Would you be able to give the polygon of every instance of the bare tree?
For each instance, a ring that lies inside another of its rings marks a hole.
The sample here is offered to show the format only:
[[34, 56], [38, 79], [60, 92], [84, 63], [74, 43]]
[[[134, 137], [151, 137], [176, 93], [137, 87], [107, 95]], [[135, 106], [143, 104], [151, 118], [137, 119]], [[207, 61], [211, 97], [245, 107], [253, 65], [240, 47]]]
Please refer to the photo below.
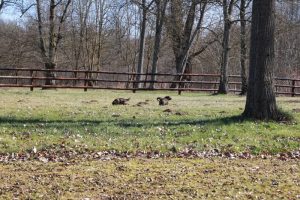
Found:
[[17, 3], [16, 2], [16, 0], [0, 0], [0, 11], [4, 9], [5, 7], [9, 5]]
[[86, 34], [85, 33], [87, 28], [87, 24], [88, 16], [92, 3], [92, 1], [75, 1], [74, 4], [77, 3], [76, 5], [73, 5], [73, 10], [77, 10], [76, 11], [72, 16], [71, 14], [72, 30], [72, 42], [75, 61], [75, 68], [77, 71], [82, 63], [83, 67], [86, 65], [85, 57], [84, 44]]
[[30, 3], [31, 4], [25, 5], [25, 2], [20, 0], [0, 0], [0, 13], [4, 8], [9, 7], [16, 7], [20, 9], [19, 11], [20, 11], [22, 15], [28, 11], [31, 7], [35, 5], [35, 4], [30, 2], [26, 2], [26, 3]]
[[[242, 84], [241, 91], [240, 95], [245, 95], [247, 91], [247, 84], [246, 65], [247, 54], [246, 31], [246, 12], [247, 4], [246, 0], [241, 0], [240, 3], [240, 27], [241, 25], [240, 32], [240, 56], [241, 74]], [[249, 0], [248, 2], [250, 2]], [[249, 6], [249, 3], [248, 4]]]
[[[151, 72], [174, 72], [182, 75], [176, 76], [174, 87], [185, 87], [190, 85], [177, 83], [181, 80], [192, 80], [191, 72], [208, 73], [219, 73], [221, 64], [226, 60], [225, 51], [229, 51], [229, 65], [227, 73], [236, 74], [241, 72], [243, 84], [242, 90], [245, 91], [247, 81], [245, 72], [248, 59], [246, 47], [249, 47], [248, 34], [245, 38], [245, 32], [251, 25], [247, 22], [251, 12], [243, 7], [249, 5], [250, 0], [235, 0], [234, 6], [229, 17], [231, 23], [228, 46], [224, 43], [224, 11], [221, 5], [226, 1], [220, 0], [172, 0], [167, 4], [166, 0], [113, 0], [70, 0], [70, 6], [67, 0], [36, 0], [32, 1], [0, 0], [2, 12], [7, 6], [11, 6], [22, 15], [23, 23], [15, 23], [4, 19], [0, 20], [1, 44], [0, 62], [2, 66], [22, 67], [36, 66], [40, 64], [42, 68], [52, 69], [56, 68], [106, 70], [121, 72], [130, 72], [134, 74], [139, 66], [142, 71]], [[300, 41], [299, 37], [300, 7], [299, 0], [277, 0], [276, 5], [276, 29], [275, 70], [276, 76], [299, 77], [299, 69]], [[128, 81], [118, 87], [130, 87], [132, 83], [138, 77], [130, 75], [126, 77], [115, 75], [104, 78]], [[147, 10], [144, 39], [144, 44], [141, 39], [143, 12], [143, 2]], [[148, 85], [143, 82], [149, 77], [141, 77], [142, 86], [153, 88], [157, 77], [151, 75], [152, 84]], [[49, 79], [47, 84], [54, 84], [54, 73], [46, 74]], [[99, 73], [98, 76], [88, 74], [87, 77], [102, 79], [103, 75]], [[195, 87], [210, 88], [205, 85], [195, 84]], [[22, 14], [31, 7], [38, 8]], [[287, 87], [279, 90], [287, 92]], [[160, 87], [168, 87], [167, 83]], [[226, 0], [228, 6], [231, 0]], [[39, 48], [33, 48], [38, 43]], [[141, 57], [142, 49], [145, 54]], [[138, 47], [143, 43], [143, 48]], [[114, 83], [108, 83], [109, 86]]]
[[97, 40], [98, 38], [97, 44], [98, 42], [97, 49], [97, 62], [98, 70], [100, 70], [102, 59], [102, 53], [104, 40], [103, 39], [104, 33], [104, 29], [105, 19], [107, 11], [107, 1], [105, 0], [97, 0], [95, 1], [96, 13], [97, 11], [96, 18], [96, 28], [98, 25], [98, 35]]
[[136, 79], [137, 83], [135, 84], [134, 85], [135, 88], [140, 88], [142, 85], [141, 81], [142, 77], [140, 74], [143, 73], [144, 60], [145, 46], [146, 31], [147, 15], [148, 11], [152, 4], [153, 4], [154, 0], [153, 0], [148, 3], [147, 0], [141, 0], [141, 2], [136, 1], [132, 1], [137, 4], [138, 4], [141, 9], [142, 14], [141, 18], [140, 29], [140, 36], [139, 53], [138, 57], [137, 74]]
[[[189, 52], [192, 46], [194, 41], [202, 26], [203, 21], [207, 3], [207, 1], [200, 1], [192, 0], [189, 4], [187, 13], [185, 18], [183, 10], [183, 2], [178, 0], [172, 0], [171, 3], [171, 12], [168, 26], [169, 32], [171, 36], [172, 46], [175, 57], [175, 64], [176, 72], [180, 74], [187, 72], [192, 70], [188, 68], [186, 64], [188, 61]], [[198, 20], [196, 20], [196, 9], [199, 4], [199, 11]], [[178, 81], [182, 80], [183, 76], [177, 76], [174, 81]], [[170, 85], [173, 88], [177, 87], [176, 83]], [[194, 24], [195, 20], [198, 23], [194, 29]], [[184, 19], [186, 20], [184, 24]]]
[[236, 0], [222, 0], [223, 14], [223, 18], [224, 24], [223, 33], [222, 50], [221, 69], [221, 74], [219, 87], [218, 92], [220, 94], [227, 94], [228, 92], [228, 65], [229, 61], [230, 41], [230, 33], [233, 21], [232, 18], [234, 4], [236, 3]]
[[275, 48], [276, 58], [276, 72], [275, 70], [276, 75], [283, 77], [285, 76], [298, 78], [300, 76], [299, 71], [300, 67], [300, 47], [299, 49], [300, 43], [299, 37], [300, 27], [300, 0], [291, 0], [289, 1], [281, 1], [276, 4], [277, 13], [276, 14], [276, 36], [275, 34], [276, 40]]
[[6, 1], [2, 0], [0, 2], [0, 11], [3, 9]]
[[258, 119], [262, 120], [266, 119], [267, 120], [271, 119], [278, 120], [280, 116], [280, 113], [277, 108], [273, 82], [274, 74], [274, 65], [275, 67], [274, 59], [275, 55], [274, 51], [275, 33], [275, 0], [253, 0], [252, 15], [251, 41], [250, 54], [249, 79], [249, 83], [247, 95], [247, 99], [244, 113], [242, 114], [246, 117]]
[[[71, 0], [61, 1], [56, 2], [55, 0], [49, 0], [49, 21], [46, 23], [43, 19], [42, 15], [43, 11], [41, 0], [36, 0], [36, 7], [38, 22], [39, 44], [39, 46], [44, 64], [45, 64], [45, 69], [52, 70], [56, 68], [56, 54], [58, 49], [58, 45], [62, 39], [62, 35], [61, 30], [67, 16], [67, 13]], [[55, 78], [55, 73], [46, 70], [45, 75], [48, 79], [45, 81], [45, 85], [51, 85], [55, 84], [55, 80], [50, 78]], [[62, 5], [62, 12], [57, 21], [56, 19], [59, 14], [56, 9], [58, 5]], [[45, 41], [45, 34], [48, 37], [48, 42]], [[48, 34], [45, 33], [46, 26], [47, 24]], [[48, 43], [48, 48], [46, 47]]]
[[166, 9], [168, 1], [169, 0], [162, 0], [164, 1], [159, 0], [155, 0], [156, 8], [156, 24], [155, 37], [152, 62], [152, 67], [151, 74], [152, 72], [151, 79], [150, 88], [154, 88], [154, 84], [156, 80], [156, 76], [155, 75], [157, 72], [157, 65], [158, 59], [161, 43], [161, 41], [163, 26], [165, 19]]

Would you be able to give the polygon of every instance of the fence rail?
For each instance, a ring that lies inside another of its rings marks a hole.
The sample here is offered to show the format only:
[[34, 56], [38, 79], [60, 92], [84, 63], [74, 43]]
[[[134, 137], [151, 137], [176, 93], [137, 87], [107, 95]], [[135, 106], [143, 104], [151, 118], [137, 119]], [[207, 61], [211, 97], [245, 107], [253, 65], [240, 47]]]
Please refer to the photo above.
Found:
[[[156, 74], [148, 73], [117, 72], [105, 71], [81, 70], [44, 69], [30, 68], [0, 68], [0, 87], [25, 87], [30, 88], [31, 92], [35, 88], [65, 88], [84, 89], [85, 92], [89, 89], [129, 90], [135, 92], [141, 90], [161, 90], [176, 91], [180, 94], [185, 91], [198, 91], [216, 93], [218, 90], [220, 75], [216, 74], [199, 74], [195, 73], [191, 74], [157, 73]], [[300, 95], [300, 79], [277, 77], [275, 81], [276, 94], [281, 95], [286, 95], [294, 97]], [[237, 93], [241, 92], [241, 77], [238, 75], [229, 75], [229, 92]], [[54, 85], [44, 85], [46, 80], [56, 81]], [[52, 77], [46, 77], [45, 73], [49, 72], [56, 75]], [[135, 80], [135, 76], [142, 76], [144, 80], [139, 81]], [[156, 79], [155, 81], [149, 80], [154, 74]], [[185, 77], [181, 80], [176, 80], [176, 77]], [[175, 88], [171, 88], [172, 83], [178, 86]], [[142, 87], [135, 87], [138, 83], [142, 84]]]

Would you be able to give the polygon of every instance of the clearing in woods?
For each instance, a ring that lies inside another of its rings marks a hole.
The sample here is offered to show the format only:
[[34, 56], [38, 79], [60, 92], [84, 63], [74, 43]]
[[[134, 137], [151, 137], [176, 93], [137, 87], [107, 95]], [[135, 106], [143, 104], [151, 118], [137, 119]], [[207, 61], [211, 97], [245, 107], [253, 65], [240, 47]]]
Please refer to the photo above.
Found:
[[[171, 92], [141, 92], [137, 93], [99, 90], [86, 92], [74, 90], [52, 90], [48, 91], [36, 90], [32, 92], [22, 89], [0, 89], [0, 199], [24, 198], [37, 199], [43, 198], [50, 199], [159, 199], [292, 199], [300, 199], [300, 167], [299, 160], [300, 138], [300, 111], [300, 98], [278, 97], [278, 105], [295, 116], [295, 123], [254, 122], [241, 120], [238, 116], [243, 110], [246, 98], [232, 95], [224, 96], [220, 95], [216, 96], [200, 93], [184, 93], [180, 96]], [[119, 97], [130, 98], [128, 105], [112, 106], [112, 100]], [[163, 97], [167, 95], [173, 97], [168, 106], [158, 106], [157, 97]]]

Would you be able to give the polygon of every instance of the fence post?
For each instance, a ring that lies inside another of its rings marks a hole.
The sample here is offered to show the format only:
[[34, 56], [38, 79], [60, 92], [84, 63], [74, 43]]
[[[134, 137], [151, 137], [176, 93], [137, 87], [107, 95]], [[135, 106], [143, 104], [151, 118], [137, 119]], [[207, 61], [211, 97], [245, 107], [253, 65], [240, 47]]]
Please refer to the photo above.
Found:
[[132, 92], [135, 93], [136, 93], [136, 84], [134, 80], [133, 84], [133, 88]]
[[132, 88], [132, 92], [135, 93], [136, 93], [136, 87], [138, 86], [135, 78], [133, 79]]
[[278, 93], [278, 88], [277, 83], [278, 85], [278, 79], [275, 78], [274, 81], [275, 79], [274, 83], [275, 82], [274, 86], [275, 84], [275, 95], [279, 94]]
[[16, 77], [15, 84], [18, 84], [18, 70], [16, 68], [15, 75]]
[[30, 70], [30, 75], [31, 77], [30, 82], [31, 88], [30, 86], [30, 91], [33, 91], [33, 70]]
[[295, 92], [296, 86], [295, 88], [296, 84], [296, 81], [294, 80], [292, 80], [292, 97], [295, 97]]
[[85, 85], [84, 91], [87, 92], [87, 86], [86, 88], [87, 84], [88, 72], [86, 70], [85, 74], [84, 87]]
[[75, 72], [74, 73], [75, 80], [73, 82], [73, 86], [76, 86], [77, 85], [77, 81], [78, 75], [77, 77], [78, 72], [77, 71]]
[[179, 78], [178, 87], [178, 95], [181, 95], [183, 90], [184, 90], [185, 86], [185, 82], [187, 81], [180, 79]]
[[178, 95], [181, 95], [182, 91], [183, 90], [180, 90], [179, 86], [178, 89]]

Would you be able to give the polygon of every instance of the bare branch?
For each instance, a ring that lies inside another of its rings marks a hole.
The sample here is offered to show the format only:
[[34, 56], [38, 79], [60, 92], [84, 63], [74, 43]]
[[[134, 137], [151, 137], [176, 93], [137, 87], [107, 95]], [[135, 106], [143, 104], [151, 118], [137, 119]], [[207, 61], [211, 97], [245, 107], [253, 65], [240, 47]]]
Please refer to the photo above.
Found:
[[190, 55], [191, 58], [192, 56], [192, 58], [197, 56], [205, 51], [210, 45], [215, 44], [213, 43], [220, 41], [216, 38], [208, 42], [202, 47], [201, 48], [201, 49], [197, 51]]
[[66, 18], [66, 13], [67, 15], [68, 8], [72, 0], [68, 0], [64, 8], [62, 16], [61, 15], [58, 29], [56, 41], [55, 50], [56, 52], [58, 44], [62, 38], [61, 33], [61, 29], [62, 25], [64, 22]]
[[40, 49], [44, 60], [47, 57], [46, 52], [45, 43], [43, 37], [43, 25], [42, 20], [41, 9], [40, 0], [36, 0], [37, 10], [38, 24], [38, 28], [40, 44], [39, 43]]

